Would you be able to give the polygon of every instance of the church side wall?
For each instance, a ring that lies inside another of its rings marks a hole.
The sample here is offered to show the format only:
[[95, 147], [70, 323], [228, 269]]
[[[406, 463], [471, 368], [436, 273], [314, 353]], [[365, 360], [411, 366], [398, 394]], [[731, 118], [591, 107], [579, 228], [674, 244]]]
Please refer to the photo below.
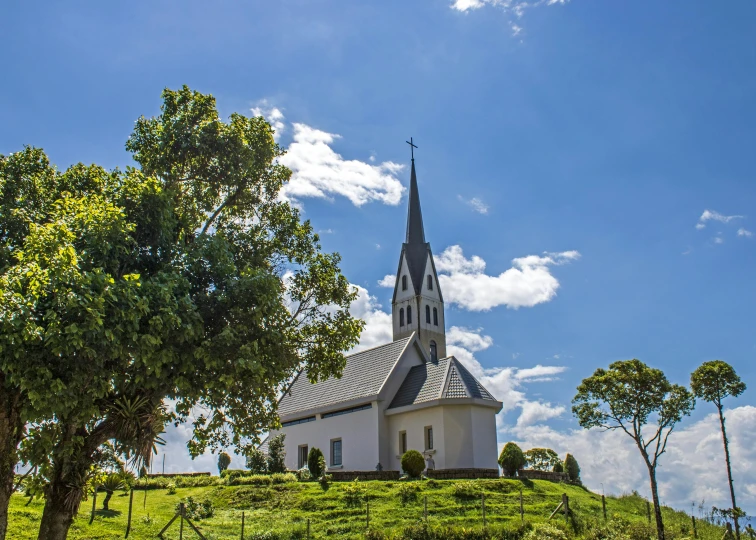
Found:
[[[286, 465], [289, 470], [296, 470], [298, 466], [298, 447], [307, 444], [309, 449], [316, 447], [323, 452], [327, 465], [331, 468], [331, 440], [340, 438], [342, 442], [342, 469], [354, 471], [364, 470], [369, 471], [374, 470], [379, 460], [379, 424], [378, 419], [382, 412], [377, 402], [373, 402], [373, 408], [324, 419], [318, 415], [317, 421], [281, 428], [280, 432], [285, 433]], [[271, 432], [272, 437], [279, 432]]]
[[496, 427], [495, 410], [483, 407], [471, 407], [472, 432], [476, 435], [472, 438], [474, 465], [477, 468], [489, 468], [494, 469], [498, 467], [497, 459], [498, 453], [496, 431]]
[[444, 441], [446, 468], [475, 468], [473, 450], [473, 428], [471, 416], [472, 405], [449, 405], [443, 407], [443, 414], [444, 432], [449, 435]]
[[426, 452], [425, 428], [431, 426], [433, 430], [434, 449], [431, 454], [437, 469], [446, 467], [443, 441], [445, 440], [444, 421], [441, 407], [431, 407], [388, 416], [388, 440], [390, 469], [401, 470], [400, 432], [404, 431], [407, 435], [407, 450], [414, 449], [422, 453]]

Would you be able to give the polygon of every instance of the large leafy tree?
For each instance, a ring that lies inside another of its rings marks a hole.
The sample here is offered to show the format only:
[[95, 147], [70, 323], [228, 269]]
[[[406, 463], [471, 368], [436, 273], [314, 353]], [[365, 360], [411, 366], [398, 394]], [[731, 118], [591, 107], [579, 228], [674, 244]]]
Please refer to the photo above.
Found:
[[526, 461], [526, 467], [530, 469], [545, 471], [552, 471], [557, 464], [561, 462], [557, 454], [554, 450], [546, 448], [533, 448], [524, 452], [524, 456]]
[[677, 423], [692, 412], [696, 401], [691, 392], [683, 386], [670, 383], [662, 371], [648, 366], [637, 359], [613, 362], [608, 369], [597, 369], [592, 376], [583, 380], [573, 401], [573, 411], [581, 426], [587, 429], [600, 428], [607, 430], [621, 430], [633, 439], [648, 469], [656, 523], [658, 540], [664, 540], [665, 534], [658, 494], [656, 471], [660, 456], [664, 454], [669, 437]]
[[[42, 467], [49, 482], [39, 538], [64, 539], [82, 497], [97, 447], [112, 439], [119, 451], [145, 461], [166, 420], [181, 422], [193, 416], [194, 436], [188, 447], [192, 455], [234, 444], [242, 449], [259, 441], [259, 433], [276, 424], [276, 398], [283, 385], [303, 367], [313, 381], [339, 373], [344, 364], [343, 352], [356, 344], [362, 324], [346, 311], [355, 294], [339, 270], [337, 255], [323, 253], [310, 223], [301, 221], [297, 211], [278, 197], [291, 172], [276, 162], [282, 152], [274, 142], [272, 129], [264, 119], [232, 115], [227, 123], [219, 119], [213, 98], [184, 88], [164, 91], [160, 116], [140, 119], [127, 145], [139, 167], [109, 174], [95, 197], [69, 197], [54, 206], [53, 219], [36, 233], [26, 235], [18, 250], [24, 263], [6, 277], [15, 301], [1, 306], [19, 326], [5, 342], [17, 345], [15, 356], [3, 355], [3, 369], [20, 388], [54, 388], [59, 397], [40, 407], [29, 407], [32, 428], [24, 444], [24, 458]], [[173, 400], [176, 410], [166, 412], [161, 405], [166, 398]]]
[[498, 459], [498, 463], [506, 476], [515, 476], [519, 470], [523, 468], [526, 464], [526, 458], [520, 447], [515, 442], [508, 442], [503, 447]]
[[691, 376], [691, 389], [697, 397], [714, 404], [718, 412], [723, 440], [727, 475], [732, 504], [732, 509], [736, 536], [740, 539], [740, 532], [738, 516], [741, 510], [737, 507], [731, 468], [729, 446], [725, 425], [725, 419], [723, 411], [723, 400], [728, 397], [738, 397], [746, 390], [746, 386], [732, 367], [726, 362], [719, 360], [705, 362], [694, 371]]

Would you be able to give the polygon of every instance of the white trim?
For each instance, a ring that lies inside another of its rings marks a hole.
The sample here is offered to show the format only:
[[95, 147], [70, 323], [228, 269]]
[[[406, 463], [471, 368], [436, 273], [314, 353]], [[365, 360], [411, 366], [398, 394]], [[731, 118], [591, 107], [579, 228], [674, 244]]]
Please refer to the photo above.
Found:
[[384, 414], [388, 416], [437, 406], [460, 405], [474, 405], [496, 409], [497, 414], [501, 410], [503, 406], [502, 402], [496, 401], [486, 400], [479, 398], [443, 398], [395, 408], [385, 409]]

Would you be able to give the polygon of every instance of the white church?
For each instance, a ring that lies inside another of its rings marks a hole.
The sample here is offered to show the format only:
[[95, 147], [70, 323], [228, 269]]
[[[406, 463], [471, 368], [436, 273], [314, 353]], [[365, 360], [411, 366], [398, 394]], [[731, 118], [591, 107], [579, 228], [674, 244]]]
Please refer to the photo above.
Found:
[[[332, 378], [313, 384], [309, 382], [305, 372], [301, 372], [280, 400], [278, 410], [282, 428], [269, 434], [285, 433], [286, 467], [292, 471], [306, 465], [308, 451], [315, 446], [323, 452], [329, 471], [401, 470], [400, 459], [404, 452], [411, 449], [419, 450], [433, 469], [497, 469], [496, 415], [503, 407], [455, 357], [446, 355], [444, 304], [430, 246], [425, 237], [413, 156], [412, 160], [406, 238], [401, 251], [392, 302], [393, 342], [347, 356], [342, 378]], [[267, 440], [261, 448], [267, 450]]]

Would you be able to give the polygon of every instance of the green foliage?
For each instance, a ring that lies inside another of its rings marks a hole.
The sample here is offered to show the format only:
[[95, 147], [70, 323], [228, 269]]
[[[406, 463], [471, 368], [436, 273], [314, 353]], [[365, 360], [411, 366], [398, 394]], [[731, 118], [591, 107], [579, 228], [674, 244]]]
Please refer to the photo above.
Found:
[[530, 469], [545, 471], [551, 471], [561, 461], [554, 450], [546, 448], [534, 448], [524, 452], [524, 456], [526, 461], [526, 467]]
[[567, 536], [565, 532], [548, 523], [538, 523], [525, 535], [524, 540], [567, 540]]
[[347, 507], [359, 506], [365, 500], [367, 491], [364, 485], [360, 483], [358, 479], [355, 479], [352, 483], [346, 484], [342, 487], [343, 498], [344, 502]]
[[513, 442], [508, 442], [503, 447], [498, 459], [498, 462], [506, 476], [515, 476], [518, 470], [524, 467], [526, 463], [526, 459], [523, 452], [517, 444]]
[[455, 482], [452, 486], [452, 493], [455, 498], [463, 500], [467, 500], [479, 498], [482, 492], [478, 483], [471, 481], [461, 481], [459, 482]]
[[555, 463], [553, 468], [553, 472], [559, 473], [564, 472], [564, 467], [561, 461], [556, 463]]
[[280, 433], [271, 439], [268, 444], [267, 469], [269, 473], [282, 473], [286, 471], [285, 458], [286, 456], [284, 440], [285, 442], [285, 433]]
[[580, 468], [577, 461], [572, 454], [567, 453], [564, 462], [564, 470], [569, 476], [572, 481], [580, 481]]
[[402, 505], [405, 505], [409, 503], [417, 500], [417, 494], [421, 491], [421, 487], [415, 481], [410, 483], [403, 483], [399, 485], [398, 492]]
[[311, 479], [312, 475], [308, 467], [305, 466], [297, 470], [296, 475], [299, 481], [307, 481]]
[[268, 472], [267, 465], [267, 455], [257, 448], [250, 448], [246, 454], [246, 467], [254, 474], [263, 474]]
[[231, 463], [231, 459], [230, 455], [225, 452], [221, 452], [218, 457], [218, 464], [219, 474], [226, 470]]
[[193, 520], [200, 520], [209, 518], [214, 515], [215, 511], [212, 501], [207, 499], [197, 501], [191, 496], [176, 502], [175, 510], [176, 512], [180, 511], [181, 504], [184, 504], [185, 512], [185, 516]]
[[298, 481], [297, 476], [293, 473], [288, 472], [286, 473], [275, 473], [270, 476], [272, 484], [277, 484], [294, 483]]
[[219, 474], [220, 478], [224, 479], [229, 478], [233, 478], [241, 476], [249, 476], [253, 474], [261, 474], [251, 470], [237, 469], [226, 469]]
[[412, 478], [419, 478], [425, 467], [425, 461], [421, 453], [416, 450], [409, 450], [403, 454], [401, 458], [401, 464], [402, 470]]
[[319, 478], [322, 474], [324, 470], [321, 463], [321, 458], [324, 465], [325, 459], [321, 450], [316, 447], [312, 447], [308, 453], [307, 461], [308, 467], [311, 473], [314, 478]]
[[176, 494], [177, 490], [176, 485], [174, 482], [169, 482], [166, 487], [167, 491], [168, 494], [171, 495]]
[[705, 362], [694, 371], [691, 376], [691, 388], [696, 397], [715, 404], [719, 408], [721, 408], [721, 401], [727, 397], [738, 397], [746, 390], [746, 386], [735, 372], [734, 368], [725, 362], [720, 360]]
[[271, 475], [241, 475], [227, 478], [228, 485], [246, 485], [265, 486], [270, 485], [273, 483]]

